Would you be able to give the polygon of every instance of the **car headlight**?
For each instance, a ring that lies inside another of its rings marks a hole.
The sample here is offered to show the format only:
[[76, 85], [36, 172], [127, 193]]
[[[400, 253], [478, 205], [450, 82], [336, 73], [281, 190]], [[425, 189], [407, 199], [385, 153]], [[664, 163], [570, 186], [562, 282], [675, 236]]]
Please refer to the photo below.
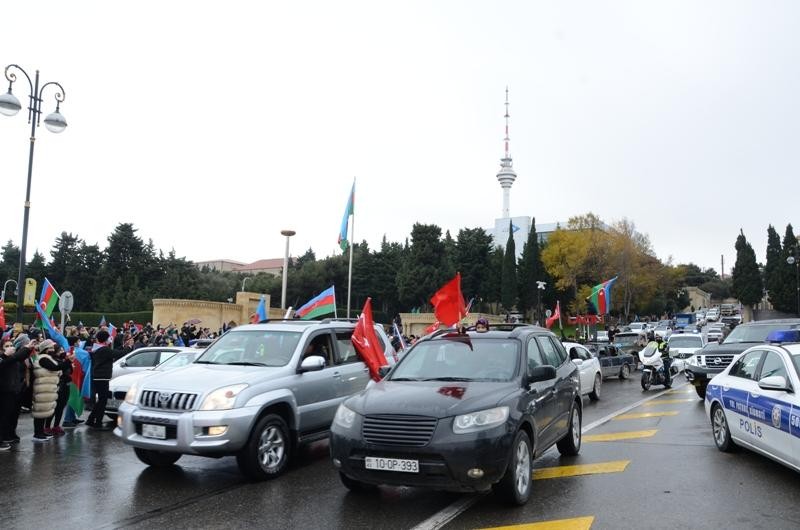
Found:
[[472, 413], [456, 416], [453, 423], [453, 432], [457, 434], [469, 433], [492, 428], [505, 423], [509, 415], [509, 406], [503, 406]]
[[235, 400], [239, 393], [247, 387], [247, 384], [238, 384], [220, 388], [210, 393], [204, 400], [199, 410], [227, 410], [233, 408]]
[[352, 427], [355, 421], [357, 414], [343, 404], [340, 404], [336, 412], [333, 423], [343, 428], [348, 429]]
[[133, 383], [126, 393], [124, 400], [124, 402], [135, 406], [138, 392], [138, 383]]

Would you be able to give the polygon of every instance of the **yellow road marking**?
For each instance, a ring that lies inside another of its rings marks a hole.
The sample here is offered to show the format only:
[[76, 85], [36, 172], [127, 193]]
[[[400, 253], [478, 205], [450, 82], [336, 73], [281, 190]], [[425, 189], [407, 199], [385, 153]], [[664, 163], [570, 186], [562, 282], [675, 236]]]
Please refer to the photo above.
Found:
[[670, 404], [690, 402], [697, 402], [700, 400], [692, 398], [686, 399], [659, 399], [653, 400], [643, 404], [642, 406], [651, 406], [665, 404]]
[[588, 435], [584, 435], [581, 439], [585, 442], [602, 442], [623, 440], [645, 438], [654, 436], [658, 431], [654, 429], [652, 430], [632, 431], [611, 433]]
[[593, 524], [594, 518], [593, 516], [583, 517], [523, 524], [497, 527], [483, 530], [589, 530]]
[[636, 419], [657, 417], [670, 416], [674, 416], [679, 414], [679, 411], [663, 411], [661, 412], [632, 413], [631, 413], [618, 416], [613, 419], [615, 420]]
[[695, 392], [694, 388], [690, 386], [688, 389], [677, 389], [666, 392], [666, 394], [678, 394], [689, 393], [693, 393]]
[[534, 480], [557, 478], [562, 478], [576, 476], [621, 472], [625, 470], [627, 466], [631, 461], [629, 460], [620, 460], [600, 463], [579, 465], [550, 467], [533, 470], [533, 476]]

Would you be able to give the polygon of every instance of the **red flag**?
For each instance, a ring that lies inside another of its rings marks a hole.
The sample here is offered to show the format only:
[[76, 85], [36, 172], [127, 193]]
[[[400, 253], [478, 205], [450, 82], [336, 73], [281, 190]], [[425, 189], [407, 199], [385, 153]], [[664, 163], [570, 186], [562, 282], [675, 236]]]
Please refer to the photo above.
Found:
[[461, 277], [459, 271], [456, 276], [437, 291], [430, 300], [431, 303], [434, 307], [434, 313], [437, 320], [442, 323], [448, 326], [453, 326], [466, 316], [467, 313], [465, 301], [461, 289]]
[[432, 333], [439, 329], [440, 323], [437, 319], [433, 324], [432, 324], [426, 328], [424, 334], [427, 335]]
[[550, 317], [546, 319], [546, 326], [549, 330], [554, 323], [560, 319], [560, 301], [557, 301], [556, 309], [555, 309], [554, 313]]
[[368, 297], [354, 330], [351, 340], [356, 350], [369, 369], [371, 377], [376, 381], [380, 381], [381, 377], [378, 372], [379, 368], [388, 364], [385, 357], [380, 343], [376, 335], [371, 305], [371, 298]]
[[0, 299], [0, 333], [1, 333], [5, 331], [6, 323], [4, 309], [4, 301]]

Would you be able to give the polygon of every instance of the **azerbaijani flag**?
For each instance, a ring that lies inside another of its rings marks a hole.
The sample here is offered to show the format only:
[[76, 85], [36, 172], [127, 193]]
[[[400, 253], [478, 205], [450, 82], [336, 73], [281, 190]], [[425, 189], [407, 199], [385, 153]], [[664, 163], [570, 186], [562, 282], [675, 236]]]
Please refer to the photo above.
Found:
[[355, 182], [354, 182], [349, 195], [347, 205], [344, 214], [338, 238], [338, 243], [343, 252], [348, 248], [348, 229], [350, 216], [354, 214], [354, 198]]
[[296, 311], [295, 315], [300, 318], [305, 320], [309, 320], [326, 314], [335, 313], [335, 295], [334, 286], [331, 286], [305, 304]]
[[105, 316], [103, 315], [99, 324], [99, 327], [106, 326], [107, 324]]
[[44, 280], [40, 297], [40, 302], [44, 310], [44, 314], [49, 318], [58, 304], [60, 296], [46, 277]]
[[117, 329], [113, 324], [109, 323], [108, 324], [108, 332], [112, 341], [114, 340], [117, 334]]
[[256, 314], [259, 322], [264, 322], [268, 321], [268, 317], [265, 302], [265, 297], [266, 296], [262, 295], [259, 303], [257, 309]]
[[611, 288], [617, 279], [616, 275], [614, 278], [603, 282], [592, 289], [592, 294], [586, 299], [590, 306], [590, 311], [597, 315], [608, 314], [611, 306]]

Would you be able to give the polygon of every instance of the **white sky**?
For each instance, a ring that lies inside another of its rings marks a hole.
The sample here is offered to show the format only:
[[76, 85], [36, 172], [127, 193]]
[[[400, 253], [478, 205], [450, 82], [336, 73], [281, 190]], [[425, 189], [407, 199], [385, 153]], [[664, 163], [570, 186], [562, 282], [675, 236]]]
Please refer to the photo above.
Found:
[[[511, 151], [518, 177], [511, 194], [511, 215], [532, 215], [543, 224], [592, 210], [608, 222], [627, 216], [650, 237], [659, 256], [719, 269], [720, 254], [725, 254], [727, 274], [736, 256], [732, 245], [741, 226], [763, 262], [768, 222], [781, 233], [797, 211], [800, 125], [800, 33], [796, 32], [800, 5], [794, 2], [674, 1], [661, 2], [422, 2], [38, 2], [35, 7], [19, 5], [18, 17], [4, 21], [0, 37], [0, 67], [13, 62], [63, 84], [67, 93], [61, 109], [70, 126], [59, 136], [39, 128], [34, 163], [29, 255], [37, 248], [48, 256], [53, 240], [63, 229], [102, 245], [117, 222], [132, 222], [159, 247], [196, 260], [228, 258], [244, 261], [283, 256], [282, 228], [293, 228], [292, 255], [312, 246], [319, 257], [332, 254], [352, 177], [357, 176], [355, 237], [376, 246], [385, 233], [390, 240], [403, 240], [415, 221], [437, 224], [456, 233], [460, 227], [491, 226], [501, 212], [501, 189], [495, 178], [502, 152], [504, 87], [511, 90]], [[20, 243], [29, 131], [22, 111], [12, 119], [0, 116], [0, 178], [3, 207], [0, 239]], [[23, 80], [14, 86], [20, 101], [28, 92]], [[46, 95], [45, 114], [54, 109], [51, 92]]]

